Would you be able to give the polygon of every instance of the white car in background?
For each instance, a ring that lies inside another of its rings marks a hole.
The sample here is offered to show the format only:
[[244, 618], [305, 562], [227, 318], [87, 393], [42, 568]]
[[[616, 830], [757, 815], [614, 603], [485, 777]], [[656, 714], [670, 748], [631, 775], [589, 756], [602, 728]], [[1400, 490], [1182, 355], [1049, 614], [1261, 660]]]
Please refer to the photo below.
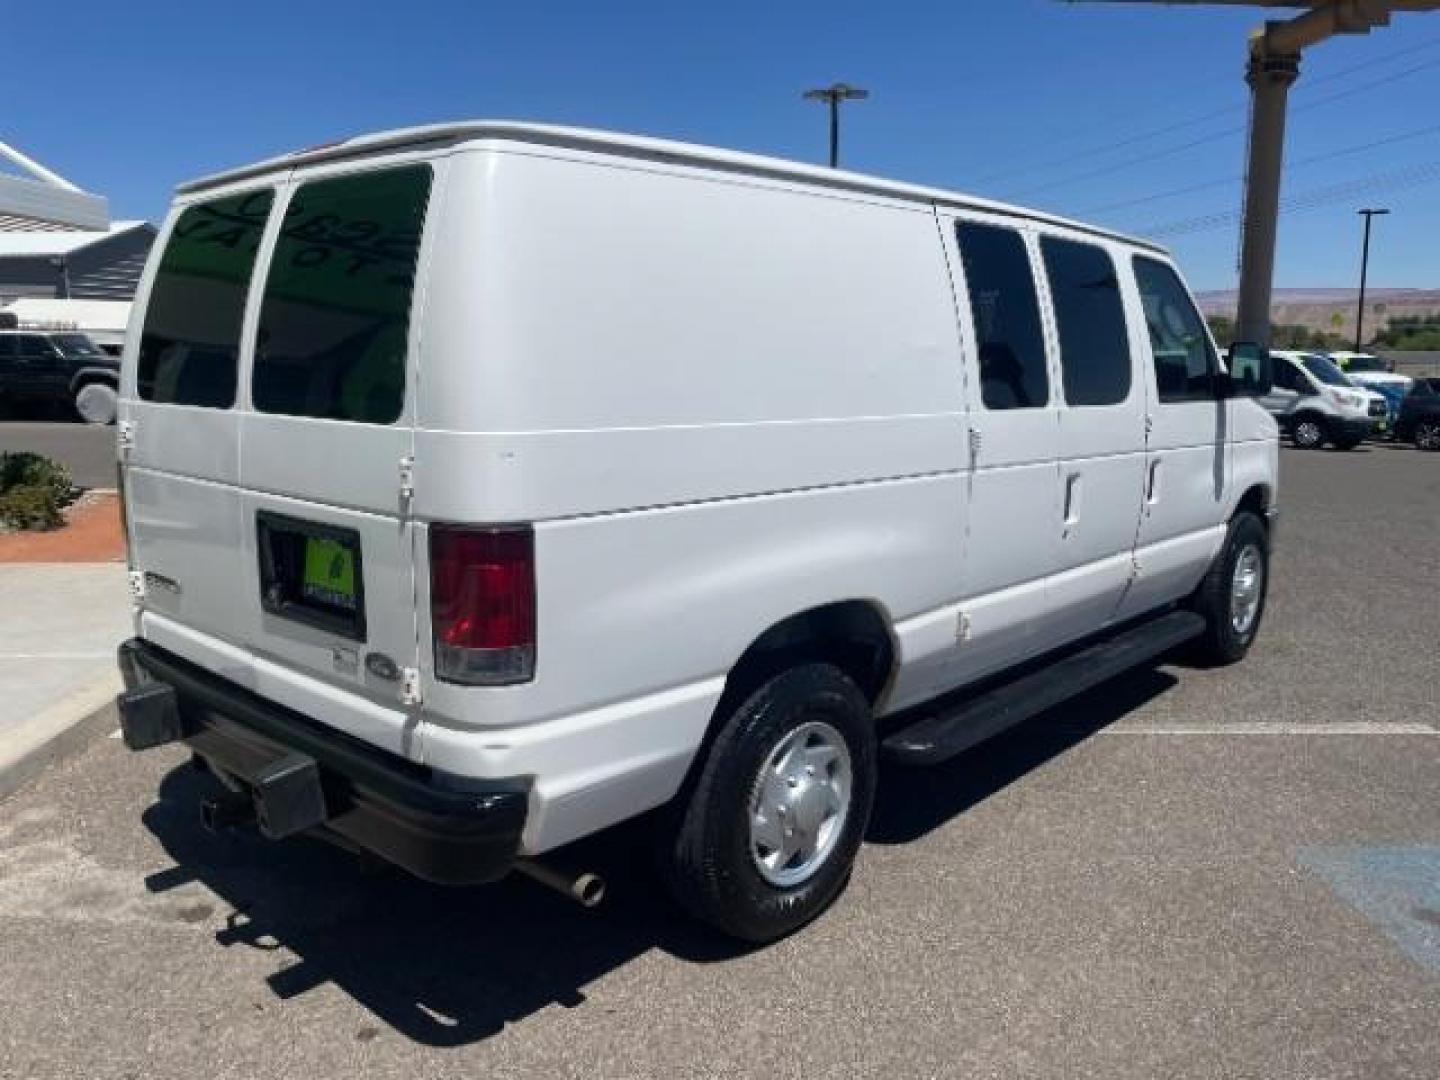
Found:
[[1402, 395], [1409, 390], [1413, 383], [1413, 378], [1395, 372], [1387, 361], [1373, 354], [1348, 351], [1335, 351], [1328, 353], [1330, 360], [1358, 385], [1374, 387], [1396, 387]]
[[1411, 377], [1393, 372], [1391, 363], [1373, 354], [1347, 351], [1337, 351], [1328, 354], [1330, 358], [1350, 379], [1355, 384], [1380, 394], [1386, 402], [1388, 426], [1392, 429], [1399, 414], [1401, 403], [1415, 382]]

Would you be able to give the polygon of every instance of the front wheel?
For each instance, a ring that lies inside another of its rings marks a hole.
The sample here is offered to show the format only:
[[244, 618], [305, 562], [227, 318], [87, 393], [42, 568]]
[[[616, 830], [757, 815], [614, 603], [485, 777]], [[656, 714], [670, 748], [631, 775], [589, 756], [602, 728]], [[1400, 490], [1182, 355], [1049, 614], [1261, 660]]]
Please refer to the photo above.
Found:
[[1414, 439], [1417, 450], [1428, 451], [1440, 451], [1440, 421], [1422, 421], [1416, 425]]
[[1296, 447], [1304, 449], [1319, 449], [1325, 441], [1325, 427], [1319, 418], [1311, 416], [1303, 416], [1295, 421], [1292, 430], [1292, 441]]
[[876, 784], [876, 747], [869, 705], [855, 684], [835, 667], [819, 663], [792, 668], [769, 680], [725, 718], [672, 838], [667, 836], [661, 867], [676, 899], [694, 915], [739, 939], [763, 944], [787, 935], [820, 914], [845, 887], [868, 822]]
[[76, 412], [85, 423], [96, 425], [106, 425], [114, 423], [116, 418], [118, 396], [115, 388], [103, 382], [91, 382], [80, 387], [76, 393], [74, 403]]
[[1194, 649], [1200, 661], [1220, 665], [1233, 663], [1243, 658], [1255, 639], [1264, 610], [1269, 578], [1269, 537], [1265, 526], [1256, 515], [1247, 511], [1237, 514], [1230, 524], [1223, 547], [1194, 596], [1191, 607], [1206, 619], [1206, 630]]

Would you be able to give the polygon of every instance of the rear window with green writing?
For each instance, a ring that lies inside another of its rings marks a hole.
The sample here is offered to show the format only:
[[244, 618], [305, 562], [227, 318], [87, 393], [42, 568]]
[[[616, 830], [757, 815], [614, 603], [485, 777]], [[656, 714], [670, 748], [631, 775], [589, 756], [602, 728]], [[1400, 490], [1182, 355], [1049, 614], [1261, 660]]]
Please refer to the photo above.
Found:
[[394, 423], [402, 411], [405, 393], [407, 342], [417, 256], [431, 183], [431, 169], [420, 165], [305, 183], [293, 196], [272, 257], [262, 299], [252, 384], [254, 407], [264, 412], [378, 424]]
[[227, 409], [235, 402], [241, 326], [250, 279], [263, 230], [274, 200], [273, 191], [268, 189], [197, 204], [183, 211], [171, 230], [149, 296], [138, 355], [137, 388], [140, 398], [154, 402]]

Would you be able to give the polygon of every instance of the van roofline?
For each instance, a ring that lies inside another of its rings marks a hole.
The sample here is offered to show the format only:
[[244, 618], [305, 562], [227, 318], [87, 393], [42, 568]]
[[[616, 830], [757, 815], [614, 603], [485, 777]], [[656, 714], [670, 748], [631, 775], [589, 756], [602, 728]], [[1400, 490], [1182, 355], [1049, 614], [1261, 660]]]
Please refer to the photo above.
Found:
[[480, 120], [416, 126], [345, 139], [198, 178], [177, 186], [177, 194], [185, 195], [300, 166], [371, 155], [386, 151], [489, 140], [562, 147], [632, 158], [801, 182], [848, 191], [922, 202], [948, 208], [975, 210], [1071, 229], [1168, 255], [1168, 250], [1155, 242], [1049, 213], [943, 189], [901, 182], [871, 175], [801, 163], [785, 159], [669, 140], [591, 129], [520, 122]]

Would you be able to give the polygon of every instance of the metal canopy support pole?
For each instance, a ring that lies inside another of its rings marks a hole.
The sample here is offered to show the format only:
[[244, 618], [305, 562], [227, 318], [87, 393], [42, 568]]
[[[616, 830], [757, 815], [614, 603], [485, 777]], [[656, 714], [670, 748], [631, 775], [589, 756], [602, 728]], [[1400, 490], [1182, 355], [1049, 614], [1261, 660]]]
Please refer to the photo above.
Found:
[[1270, 345], [1270, 306], [1277, 231], [1288, 89], [1299, 75], [1299, 52], [1273, 53], [1264, 48], [1263, 39], [1252, 48], [1246, 78], [1252, 90], [1252, 101], [1240, 260], [1240, 286], [1236, 330], [1236, 340]]

